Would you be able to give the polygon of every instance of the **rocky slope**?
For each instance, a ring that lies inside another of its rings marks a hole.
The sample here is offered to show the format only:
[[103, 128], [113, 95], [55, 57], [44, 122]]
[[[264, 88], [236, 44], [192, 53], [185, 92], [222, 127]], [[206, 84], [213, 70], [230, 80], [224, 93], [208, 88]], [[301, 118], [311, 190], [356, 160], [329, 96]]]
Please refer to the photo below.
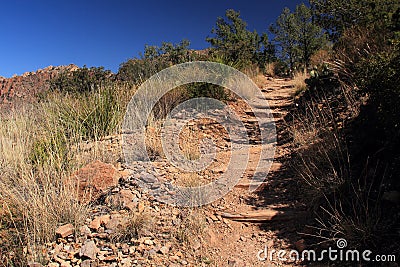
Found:
[[[300, 213], [292, 214], [304, 210], [291, 193], [295, 184], [292, 176], [284, 171], [283, 164], [290, 150], [288, 142], [278, 142], [276, 149], [275, 160], [267, 177], [258, 191], [248, 192], [249, 178], [254, 171], [259, 158], [261, 147], [258, 142], [253, 142], [250, 147], [251, 153], [246, 171], [239, 182], [232, 191], [217, 201], [199, 208], [178, 208], [160, 202], [137, 184], [141, 180], [170, 180], [187, 178], [192, 182], [218, 179], [223, 166], [215, 166], [208, 172], [202, 172], [186, 177], [182, 171], [161, 160], [154, 160], [152, 168], [139, 162], [130, 167], [117, 162], [113, 165], [95, 162], [83, 168], [73, 175], [79, 182], [81, 190], [96, 189], [102, 196], [88, 193], [96, 198], [90, 200], [92, 204], [89, 217], [82, 226], [75, 228], [70, 224], [60, 226], [56, 232], [59, 239], [43, 248], [44, 258], [49, 262], [47, 266], [59, 267], [78, 266], [238, 266], [293, 266], [302, 264], [296, 261], [284, 262], [275, 259], [271, 261], [262, 261], [256, 257], [261, 250], [293, 249], [303, 250], [305, 245], [297, 228], [303, 219]], [[283, 118], [292, 104], [293, 87], [289, 81], [278, 79], [265, 79], [262, 90], [269, 102], [278, 130], [278, 141], [284, 123]], [[231, 105], [241, 116], [251, 133], [251, 123], [255, 120], [240, 101]], [[219, 132], [214, 124], [191, 125], [198, 129], [203, 135], [208, 136]], [[224, 165], [226, 156], [225, 145], [227, 138], [222, 138], [216, 145], [222, 148], [216, 161]], [[119, 147], [121, 143], [120, 136], [112, 136], [102, 141], [113, 147]], [[29, 266], [43, 266], [32, 262]], [[153, 186], [159, 186], [153, 181]], [[94, 182], [101, 181], [101, 185]]]
[[64, 71], [73, 71], [78, 68], [75, 64], [71, 64], [66, 66], [50, 66], [43, 69], [40, 69], [35, 72], [27, 72], [20, 76], [15, 76], [8, 78], [0, 77], [0, 106], [13, 106], [17, 105], [19, 101], [24, 100], [31, 100], [40, 93], [49, 89], [49, 81], [54, 78], [60, 73]]

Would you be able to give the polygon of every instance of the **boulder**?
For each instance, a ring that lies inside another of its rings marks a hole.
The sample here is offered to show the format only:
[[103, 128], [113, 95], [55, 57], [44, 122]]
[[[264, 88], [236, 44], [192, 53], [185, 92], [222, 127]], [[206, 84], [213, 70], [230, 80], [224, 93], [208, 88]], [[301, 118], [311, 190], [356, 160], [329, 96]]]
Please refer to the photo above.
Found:
[[74, 230], [74, 228], [72, 224], [66, 224], [61, 226], [56, 229], [56, 234], [61, 237], [64, 238], [68, 236], [73, 234]]
[[97, 199], [101, 196], [105, 194], [112, 188], [118, 185], [118, 182], [121, 175], [118, 171], [113, 165], [104, 163], [100, 161], [95, 161], [83, 167], [74, 173], [70, 178], [74, 187], [76, 187], [78, 200], [82, 203], [86, 204], [93, 201]]

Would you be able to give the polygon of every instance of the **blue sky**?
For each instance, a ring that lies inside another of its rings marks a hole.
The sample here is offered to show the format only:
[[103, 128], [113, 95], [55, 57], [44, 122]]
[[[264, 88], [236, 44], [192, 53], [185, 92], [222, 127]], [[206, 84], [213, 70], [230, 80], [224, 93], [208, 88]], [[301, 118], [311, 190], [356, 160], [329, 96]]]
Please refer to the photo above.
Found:
[[149, 0], [141, 1], [127, 0], [54, 0], [38, 1], [13, 0], [2, 1], [0, 21], [1, 36], [0, 41], [0, 76], [8, 77], [48, 66], [66, 65], [73, 63], [79, 66], [102, 66], [114, 72], [118, 71], [119, 64], [141, 53], [145, 44], [160, 45], [162, 41], [177, 43], [184, 38], [190, 40], [192, 49], [202, 49], [208, 47], [205, 37], [209, 36], [217, 18], [224, 15], [226, 9], [232, 8], [241, 12], [241, 16], [248, 24], [248, 28], [260, 32], [266, 32], [270, 24], [274, 22], [286, 5], [292, 10], [302, 0], [206, 0], [202, 1], [178, 0], [161, 1]]

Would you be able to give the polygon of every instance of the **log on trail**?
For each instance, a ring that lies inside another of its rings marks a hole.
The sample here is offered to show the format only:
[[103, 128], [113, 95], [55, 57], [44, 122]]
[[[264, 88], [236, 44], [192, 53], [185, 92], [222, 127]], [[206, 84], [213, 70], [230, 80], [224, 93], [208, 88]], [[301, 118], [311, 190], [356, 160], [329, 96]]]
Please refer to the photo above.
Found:
[[250, 222], [281, 221], [285, 221], [294, 219], [298, 219], [305, 216], [305, 212], [301, 211], [302, 212], [294, 211], [280, 211], [272, 209], [261, 209], [263, 210], [258, 210], [240, 213], [236, 214], [228, 213], [221, 213], [221, 217], [235, 221]]

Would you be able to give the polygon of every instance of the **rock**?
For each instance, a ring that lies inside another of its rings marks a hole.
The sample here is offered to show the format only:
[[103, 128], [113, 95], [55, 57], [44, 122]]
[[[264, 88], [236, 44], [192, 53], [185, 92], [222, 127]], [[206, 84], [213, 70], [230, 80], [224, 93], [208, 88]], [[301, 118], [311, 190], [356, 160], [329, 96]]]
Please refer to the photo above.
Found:
[[238, 263], [236, 259], [229, 259], [228, 262], [228, 266], [230, 266], [234, 267], [238, 266]]
[[100, 223], [101, 225], [105, 225], [108, 224], [111, 218], [110, 215], [106, 214], [107, 215], [103, 215], [99, 217]]
[[35, 262], [30, 262], [32, 263], [28, 263], [28, 267], [43, 267], [43, 265], [39, 263]]
[[70, 263], [67, 261], [63, 261], [60, 263], [60, 267], [72, 267]]
[[113, 261], [117, 261], [117, 256], [115, 255], [111, 255], [106, 257], [105, 256], [104, 261], [109, 261], [107, 262]]
[[140, 179], [144, 182], [148, 184], [152, 184], [157, 182], [157, 178], [153, 175], [148, 173], [141, 175]]
[[82, 257], [86, 257], [90, 259], [95, 259], [98, 252], [99, 251], [94, 241], [90, 240], [91, 241], [87, 241], [81, 248], [79, 252], [79, 256]]
[[91, 264], [91, 260], [85, 260], [81, 263], [81, 267], [91, 267], [92, 265]]
[[119, 195], [120, 201], [123, 207], [133, 211], [136, 209], [137, 205], [137, 199], [136, 197], [131, 190], [126, 189], [122, 189], [119, 193]]
[[142, 201], [138, 203], [138, 209], [139, 213], [143, 212], [145, 208], [145, 205], [143, 201]]
[[118, 228], [119, 227], [124, 225], [126, 221], [121, 217], [112, 217], [109, 222], [105, 225], [106, 228], [110, 230], [117, 230]]
[[179, 257], [175, 255], [172, 255], [168, 258], [172, 261], [178, 261], [180, 258]]
[[61, 226], [56, 229], [56, 234], [61, 237], [64, 238], [68, 236], [73, 234], [74, 230], [74, 228], [72, 224], [66, 224]]
[[96, 217], [90, 222], [89, 227], [91, 229], [92, 229], [96, 230], [100, 228], [101, 224], [100, 218], [98, 217]]
[[158, 250], [162, 253], [161, 254], [165, 255], [168, 254], [169, 250], [169, 248], [165, 246], [162, 247]]
[[132, 265], [132, 260], [129, 258], [125, 258], [121, 260], [122, 267], [131, 267]]
[[131, 190], [127, 189], [121, 189], [119, 193], [122, 199], [128, 201], [132, 201], [135, 196], [134, 195]]
[[194, 243], [192, 247], [194, 250], [199, 250], [201, 247], [201, 243], [198, 241], [194, 242]]
[[91, 231], [87, 225], [83, 225], [85, 226], [81, 226], [79, 229], [81, 235], [83, 236], [87, 235], [91, 235]]
[[146, 239], [145, 241], [144, 239], [144, 244], [149, 245], [149, 246], [154, 245], [154, 242], [152, 240], [148, 239]]
[[70, 181], [66, 181], [69, 185], [71, 182], [74, 187], [77, 187], [78, 193], [78, 200], [82, 203], [88, 203], [95, 200], [102, 195], [108, 192], [109, 190], [118, 185], [118, 182], [121, 175], [118, 171], [113, 165], [104, 163], [100, 161], [95, 161], [83, 167], [77, 171], [70, 177]]
[[46, 266], [51, 267], [59, 267], [61, 266], [57, 263], [50, 263]]

